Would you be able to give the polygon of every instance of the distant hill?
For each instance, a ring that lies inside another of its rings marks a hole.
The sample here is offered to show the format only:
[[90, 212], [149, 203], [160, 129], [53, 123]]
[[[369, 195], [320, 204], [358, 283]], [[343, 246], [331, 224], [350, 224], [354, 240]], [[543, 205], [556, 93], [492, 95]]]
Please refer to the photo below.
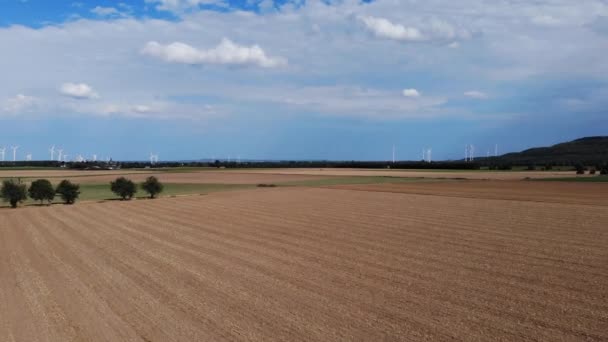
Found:
[[526, 165], [530, 164], [543, 165], [547, 164], [560, 165], [572, 165], [580, 163], [591, 166], [602, 164], [608, 162], [608, 136], [598, 136], [594, 137], [587, 137], [568, 142], [558, 144], [548, 147], [533, 148], [517, 153], [511, 153], [498, 157], [498, 160], [503, 163], [509, 163], [519, 165]]

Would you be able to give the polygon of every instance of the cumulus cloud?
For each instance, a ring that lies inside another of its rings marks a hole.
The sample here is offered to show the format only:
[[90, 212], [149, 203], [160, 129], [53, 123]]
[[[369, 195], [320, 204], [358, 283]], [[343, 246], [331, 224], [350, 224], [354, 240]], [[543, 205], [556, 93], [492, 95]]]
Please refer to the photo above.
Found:
[[488, 97], [486, 93], [479, 91], [475, 90], [471, 90], [464, 93], [465, 96], [470, 98], [479, 99], [485, 99]]
[[422, 34], [417, 28], [404, 26], [399, 24], [395, 24], [384, 18], [378, 18], [370, 16], [364, 16], [359, 18], [365, 25], [367, 29], [377, 36], [383, 38], [407, 41], [420, 41], [425, 39]]
[[208, 50], [198, 49], [185, 43], [175, 42], [167, 45], [163, 45], [154, 41], [148, 42], [142, 50], [143, 54], [158, 58], [171, 63], [193, 64], [191, 65], [202, 64], [246, 65], [270, 68], [284, 66], [287, 64], [287, 59], [280, 57], [273, 57], [267, 56], [264, 50], [259, 45], [247, 46], [241, 46], [232, 42], [231, 40], [224, 38], [219, 45], [214, 48]]
[[60, 90], [61, 94], [76, 99], [92, 99], [99, 98], [99, 95], [88, 85], [84, 83], [65, 83], [61, 85]]
[[[474, 78], [481, 84], [492, 82], [505, 89], [512, 86], [514, 94], [531, 91], [519, 84], [534, 75], [542, 85], [548, 79], [565, 78], [602, 80], [608, 78], [608, 61], [602, 54], [608, 47], [606, 24], [598, 19], [608, 15], [608, 4], [603, 0], [576, 2], [565, 0], [542, 0], [530, 2], [501, 1], [490, 6], [479, 0], [448, 1], [443, 0], [362, 2], [358, 0], [309, 0], [296, 6], [275, 6], [269, 14], [238, 11], [189, 10], [180, 14], [179, 19], [145, 18], [130, 17], [120, 20], [80, 19], [59, 24], [34, 27], [16, 25], [0, 27], [0, 38], [3, 48], [0, 73], [7, 82], [0, 82], [0, 94], [12, 95], [32, 89], [38, 101], [32, 110], [46, 115], [99, 114], [107, 106], [110, 112], [136, 114], [139, 103], [154, 109], [150, 112], [139, 109], [141, 117], [196, 117], [201, 103], [210, 99], [218, 113], [241, 113], [262, 112], [278, 116], [286, 113], [276, 103], [284, 103], [271, 95], [280, 93], [303, 113], [324, 114], [338, 112], [376, 117], [379, 108], [387, 112], [408, 112], [399, 106], [412, 105], [412, 113], [418, 113], [417, 103], [449, 95], [440, 92], [406, 99], [400, 88], [386, 89], [391, 85], [406, 81], [414, 86], [433, 80], [446, 86], [441, 89], [457, 89]], [[85, 91], [61, 91], [65, 96], [57, 96], [57, 86], [67, 80], [84, 80], [103, 93], [103, 99], [96, 101], [71, 101], [72, 98], [96, 98]], [[358, 89], [381, 88], [389, 94], [375, 96], [357, 91], [327, 94], [328, 89], [307, 89], [304, 95], [300, 90], [304, 87], [338, 82]], [[233, 72], [227, 68], [184, 68], [180, 64], [250, 65], [255, 67], [285, 65], [291, 66], [274, 73], [248, 68]], [[198, 1], [148, 1], [148, 7], [179, 8], [209, 4]], [[532, 18], [545, 15], [561, 22], [550, 30], [533, 28]], [[186, 108], [175, 105], [159, 106], [154, 101], [181, 102], [192, 105]], [[453, 114], [455, 107], [450, 104], [436, 108], [447, 115]], [[232, 39], [231, 44], [218, 44], [224, 35]], [[395, 45], [390, 40], [423, 43]], [[9, 107], [0, 95], [0, 109]], [[280, 91], [287, 86], [295, 90], [286, 94]], [[254, 7], [260, 2], [252, 0], [247, 3]], [[118, 4], [116, 10], [130, 12]], [[463, 88], [456, 96], [465, 97]], [[250, 41], [260, 45], [253, 50]], [[159, 14], [149, 11], [151, 17]]]
[[410, 88], [408, 89], [404, 89], [402, 92], [403, 96], [410, 98], [417, 98], [421, 96], [420, 92], [416, 89]]

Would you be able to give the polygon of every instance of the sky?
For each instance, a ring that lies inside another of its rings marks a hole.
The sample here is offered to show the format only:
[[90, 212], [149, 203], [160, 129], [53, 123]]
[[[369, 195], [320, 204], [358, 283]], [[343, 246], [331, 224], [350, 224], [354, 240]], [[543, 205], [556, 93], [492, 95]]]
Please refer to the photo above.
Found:
[[[500, 153], [563, 142], [585, 136], [608, 134], [608, 0], [423, 0], [116, 0], [0, 0], [0, 147], [19, 146], [16, 159], [23, 160], [29, 153], [34, 160], [49, 159], [51, 145], [64, 150], [70, 160], [78, 155], [119, 160], [146, 160], [152, 152], [162, 160], [221, 159], [390, 160], [395, 145], [397, 160], [420, 160], [424, 148], [432, 148], [434, 159], [461, 159], [467, 144], [474, 144], [477, 155], [484, 156], [498, 144]], [[5, 157], [12, 160], [12, 150], [8, 149]]]

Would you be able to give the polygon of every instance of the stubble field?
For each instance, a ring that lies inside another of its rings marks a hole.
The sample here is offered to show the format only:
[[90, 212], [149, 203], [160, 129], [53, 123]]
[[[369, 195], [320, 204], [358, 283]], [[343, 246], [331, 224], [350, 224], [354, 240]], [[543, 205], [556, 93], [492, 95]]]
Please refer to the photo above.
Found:
[[[387, 185], [371, 188], [328, 188], [294, 187], [242, 190], [209, 195], [126, 202], [84, 203], [72, 207], [57, 206], [0, 211], [0, 341], [194, 341], [249, 340], [253, 341], [422, 340], [487, 341], [491, 340], [602, 341], [608, 340], [608, 207], [605, 201], [590, 201], [585, 188], [571, 188], [560, 197], [560, 190], [529, 187], [527, 182], [512, 183], [505, 199], [500, 199], [500, 189], [487, 185], [463, 187], [446, 181], [444, 194], [436, 183]], [[608, 195], [608, 187], [599, 183], [596, 193]], [[420, 193], [420, 188], [431, 187], [430, 193]]]

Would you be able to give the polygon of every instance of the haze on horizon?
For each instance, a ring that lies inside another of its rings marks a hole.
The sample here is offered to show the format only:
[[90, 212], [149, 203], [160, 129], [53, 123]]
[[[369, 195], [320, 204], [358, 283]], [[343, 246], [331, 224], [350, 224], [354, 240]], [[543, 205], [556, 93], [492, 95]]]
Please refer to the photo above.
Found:
[[389, 160], [393, 144], [399, 159], [420, 160], [421, 148], [433, 147], [433, 159], [462, 159], [465, 144], [474, 144], [481, 157], [498, 143], [501, 153], [572, 140], [583, 136], [606, 135], [608, 98], [608, 5], [604, 0], [481, 1], [347, 0], [161, 0], [89, 1], [3, 0], [0, 4], [0, 76], [0, 146], [20, 145], [19, 154], [32, 153], [35, 159], [47, 159], [50, 145], [61, 146], [71, 154], [110, 156], [118, 160], [145, 160], [151, 151], [167, 160], [208, 158], [283, 159]]

